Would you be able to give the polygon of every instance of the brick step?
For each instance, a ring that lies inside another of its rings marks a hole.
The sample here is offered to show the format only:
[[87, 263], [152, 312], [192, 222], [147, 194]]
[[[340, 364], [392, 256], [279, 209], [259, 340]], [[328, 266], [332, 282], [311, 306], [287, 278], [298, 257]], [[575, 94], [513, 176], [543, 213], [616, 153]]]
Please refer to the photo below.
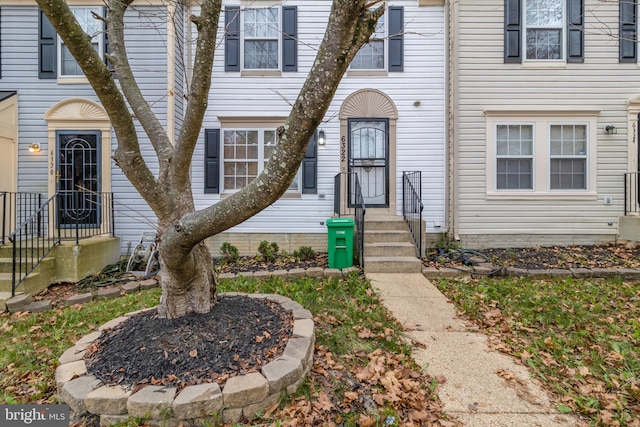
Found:
[[405, 256], [383, 256], [379, 257], [373, 256], [365, 256], [365, 272], [370, 273], [421, 273], [423, 264], [421, 260], [415, 257]]
[[411, 257], [416, 255], [416, 249], [414, 244], [409, 242], [381, 242], [379, 243], [366, 243], [364, 249], [365, 255], [374, 257], [391, 255], [396, 256], [407, 256]]

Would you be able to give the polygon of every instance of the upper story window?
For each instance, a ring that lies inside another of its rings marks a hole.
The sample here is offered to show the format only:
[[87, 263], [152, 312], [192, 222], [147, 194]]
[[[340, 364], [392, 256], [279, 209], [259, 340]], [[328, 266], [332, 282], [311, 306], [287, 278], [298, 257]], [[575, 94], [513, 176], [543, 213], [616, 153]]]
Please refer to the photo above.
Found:
[[279, 24], [279, 10], [273, 6], [269, 8], [247, 9], [243, 12], [244, 48], [244, 69], [279, 69], [279, 36], [281, 31]]
[[[55, 79], [59, 77], [65, 77], [58, 82], [71, 83], [86, 81], [81, 69], [60, 38], [42, 10], [39, 10], [38, 21], [38, 78], [43, 79]], [[83, 29], [92, 39], [92, 44], [102, 57], [108, 48], [105, 29], [103, 20], [93, 18], [94, 14], [104, 16], [104, 7], [99, 6], [91, 7], [72, 7], [72, 12]]]
[[[82, 28], [92, 39], [92, 44], [102, 58], [104, 51], [104, 35], [103, 22], [93, 17], [95, 15], [102, 16], [102, 7], [73, 7], [71, 9], [78, 22]], [[70, 52], [63, 42], [58, 36], [58, 75], [61, 77], [73, 76], [71, 77], [83, 76], [83, 72]]]
[[563, 45], [564, 37], [563, 33], [564, 19], [564, 0], [526, 0], [525, 18], [526, 32], [525, 38], [526, 42], [526, 59], [531, 60], [559, 60], [564, 58]]
[[404, 10], [402, 6], [392, 6], [387, 8], [385, 14], [378, 19], [377, 25], [367, 44], [363, 45], [350, 64], [350, 71], [360, 72], [365, 71], [382, 71], [397, 72], [404, 71]]
[[350, 66], [352, 70], [385, 70], [385, 43], [386, 35], [385, 14], [379, 18], [375, 31], [371, 36], [369, 42], [361, 48], [354, 58]]
[[504, 23], [504, 62], [509, 63], [521, 63], [525, 61], [538, 61], [559, 62], [563, 61], [575, 63], [584, 62], [584, 0], [505, 0]]
[[225, 18], [225, 71], [264, 71], [268, 72], [291, 71], [297, 71], [297, 6], [281, 6], [255, 7], [256, 3], [252, 3], [251, 7], [245, 8], [238, 6], [227, 7], [224, 14]]

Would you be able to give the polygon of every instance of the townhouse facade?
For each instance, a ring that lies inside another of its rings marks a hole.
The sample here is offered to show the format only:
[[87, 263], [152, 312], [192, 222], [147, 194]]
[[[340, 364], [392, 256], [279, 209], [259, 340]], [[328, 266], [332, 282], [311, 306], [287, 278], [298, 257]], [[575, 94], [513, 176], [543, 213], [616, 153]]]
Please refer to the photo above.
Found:
[[451, 231], [465, 246], [478, 248], [593, 243], [638, 237], [633, 229], [637, 203], [638, 142], [638, 89], [640, 82], [637, 42], [637, 1], [563, 0], [463, 0], [449, 4], [451, 36], [452, 122], [450, 139], [451, 175], [449, 223]]
[[[363, 48], [345, 76], [292, 185], [283, 198], [253, 218], [211, 241], [211, 250], [215, 255], [221, 241], [236, 243], [242, 252], [254, 251], [261, 240], [275, 241], [289, 251], [305, 245], [326, 251], [326, 219], [334, 214], [334, 179], [339, 172], [357, 171], [367, 204], [373, 212], [399, 214], [403, 171], [421, 171], [428, 229], [436, 232], [445, 226], [445, 81], [445, 10], [443, 1], [392, 0], [370, 43]], [[52, 194], [82, 186], [88, 190], [114, 193], [116, 233], [121, 239], [123, 253], [140, 238], [140, 232], [153, 230], [154, 216], [110, 158], [116, 142], [106, 114], [73, 59], [34, 1], [3, 0], [0, 4], [2, 58], [0, 84], [11, 125], [5, 139], [7, 143], [2, 190]], [[283, 124], [313, 62], [323, 36], [332, 1], [259, 0], [247, 1], [224, 1], [208, 109], [192, 166], [193, 193], [197, 208], [205, 207], [242, 188], [262, 170], [274, 145], [276, 128]], [[179, 132], [194, 49], [195, 31], [187, 17], [199, 11], [197, 5], [159, 2], [136, 3], [127, 14], [126, 40], [129, 57], [142, 90], [170, 136]], [[70, 7], [100, 52], [108, 52], [108, 41], [100, 21], [92, 17], [106, 13], [101, 2], [69, 1]], [[155, 155], [145, 137], [141, 137], [143, 154], [154, 170]], [[341, 204], [348, 215], [351, 203], [345, 190]]]

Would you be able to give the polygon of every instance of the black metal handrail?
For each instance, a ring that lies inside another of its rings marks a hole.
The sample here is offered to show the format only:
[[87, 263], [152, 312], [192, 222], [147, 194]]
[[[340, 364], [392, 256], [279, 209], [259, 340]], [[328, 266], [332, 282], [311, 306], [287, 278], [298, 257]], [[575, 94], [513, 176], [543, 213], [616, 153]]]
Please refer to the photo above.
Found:
[[349, 200], [346, 205], [353, 208], [353, 215], [355, 223], [358, 254], [358, 262], [360, 267], [364, 269], [364, 241], [365, 223], [366, 205], [364, 201], [360, 184], [356, 173], [351, 172], [349, 173], [338, 173], [334, 178], [334, 214], [341, 216], [348, 213], [342, 212], [341, 193], [342, 192], [343, 176], [348, 177], [347, 184], [349, 187]]
[[113, 193], [101, 193], [83, 190], [56, 192], [57, 224], [61, 240], [74, 240], [78, 244], [79, 240], [99, 235], [107, 235], [114, 236], [114, 210]]
[[424, 208], [421, 198], [421, 171], [414, 171], [412, 172], [403, 172], [403, 218], [407, 223], [415, 245], [419, 259], [423, 257], [422, 238], [423, 231], [422, 212]]
[[55, 201], [56, 196], [52, 196], [30, 216], [17, 227], [8, 237], [12, 244], [12, 255], [13, 259], [12, 268], [12, 296], [15, 296], [15, 290], [24, 280], [51, 251], [54, 247], [60, 243], [59, 234], [55, 232], [55, 229], [50, 229], [50, 219], [54, 211]]
[[81, 190], [59, 192], [50, 198], [16, 228], [8, 237], [12, 244], [13, 263], [12, 274], [12, 296], [15, 295], [15, 290], [49, 253], [63, 240], [74, 240], [77, 245], [79, 240], [99, 235], [115, 235], [113, 210], [114, 212], [113, 193], [99, 193]]
[[6, 243], [9, 234], [16, 229], [18, 225], [22, 223], [38, 209], [42, 206], [42, 201], [43, 195], [38, 193], [22, 192], [9, 192], [1, 191], [0, 196], [0, 245]]
[[636, 214], [640, 213], [640, 172], [631, 172], [629, 173], [625, 173], [624, 192], [625, 202], [625, 216], [631, 214]]

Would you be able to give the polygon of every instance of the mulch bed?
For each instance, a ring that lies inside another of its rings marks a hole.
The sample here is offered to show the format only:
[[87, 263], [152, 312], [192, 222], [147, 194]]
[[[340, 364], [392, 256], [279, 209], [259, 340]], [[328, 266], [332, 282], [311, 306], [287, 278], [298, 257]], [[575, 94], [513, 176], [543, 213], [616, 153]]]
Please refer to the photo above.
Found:
[[291, 313], [274, 302], [243, 296], [222, 296], [209, 313], [188, 315], [175, 319], [161, 319], [154, 311], [136, 315], [101, 336], [92, 346], [85, 357], [88, 372], [108, 384], [133, 384], [135, 388], [149, 384], [182, 387], [190, 385], [215, 382], [222, 384], [230, 377], [256, 371], [281, 355], [292, 332], [293, 319]]
[[[526, 269], [550, 269], [557, 268], [561, 269], [576, 268], [640, 268], [640, 246], [633, 243], [606, 243], [595, 245], [582, 245], [520, 248], [490, 248], [477, 251], [489, 258], [489, 262], [493, 265]], [[439, 267], [444, 265], [451, 266], [462, 266], [463, 262], [439, 256], [442, 251], [435, 249], [426, 252], [425, 265], [431, 267]], [[446, 258], [446, 262], [441, 261]]]
[[313, 267], [317, 267], [328, 268], [328, 253], [316, 253], [312, 259], [306, 260], [299, 260], [292, 256], [286, 255], [278, 255], [274, 261], [264, 261], [258, 256], [243, 256], [234, 262], [226, 261], [223, 259], [216, 259], [214, 263], [216, 270], [220, 273], [233, 273], [263, 271], [288, 270], [299, 268], [307, 269]]

